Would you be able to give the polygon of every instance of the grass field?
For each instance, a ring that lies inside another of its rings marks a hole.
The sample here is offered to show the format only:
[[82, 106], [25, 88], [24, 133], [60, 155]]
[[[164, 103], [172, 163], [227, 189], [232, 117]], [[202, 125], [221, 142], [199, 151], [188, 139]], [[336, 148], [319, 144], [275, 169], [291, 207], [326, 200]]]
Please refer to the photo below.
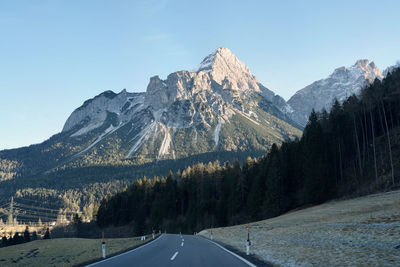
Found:
[[[250, 223], [251, 252], [257, 257], [267, 262], [280, 266], [399, 266], [400, 260], [400, 191], [393, 191], [346, 200], [329, 202], [324, 204], [301, 210], [291, 212], [278, 217], [258, 222]], [[241, 251], [245, 251], [245, 246], [247, 238], [247, 224], [229, 227], [212, 229], [214, 239], [232, 246]], [[201, 232], [200, 234], [206, 237], [210, 237], [210, 229]]]
[[[23, 244], [0, 248], [0, 266], [72, 266], [81, 265], [101, 258], [101, 239], [68, 238], [58, 238], [60, 239], [38, 240]], [[115, 254], [138, 246], [151, 240], [152, 239], [148, 236], [146, 241], [140, 241], [140, 238], [129, 238], [105, 239], [107, 255]]]

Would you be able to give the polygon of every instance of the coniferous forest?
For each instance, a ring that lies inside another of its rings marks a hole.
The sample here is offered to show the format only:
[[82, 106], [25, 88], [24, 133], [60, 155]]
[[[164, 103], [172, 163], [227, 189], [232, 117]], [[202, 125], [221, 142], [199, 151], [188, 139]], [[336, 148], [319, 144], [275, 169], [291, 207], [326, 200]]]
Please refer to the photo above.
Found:
[[363, 89], [359, 97], [351, 96], [343, 103], [335, 102], [330, 111], [312, 112], [301, 139], [284, 143], [280, 146], [274, 144], [265, 156], [255, 159], [249, 158], [242, 163], [238, 162], [221, 164], [217, 161], [206, 164], [199, 163], [163, 177], [145, 178], [141, 179], [114, 196], [108, 195], [101, 203], [97, 216], [97, 223], [101, 226], [132, 224], [137, 234], [157, 229], [173, 232], [192, 232], [211, 227], [225, 226], [269, 218], [308, 204], [317, 204], [331, 199], [369, 193], [396, 187], [399, 183], [400, 135], [400, 70], [396, 69], [382, 81], [377, 80], [371, 85]]

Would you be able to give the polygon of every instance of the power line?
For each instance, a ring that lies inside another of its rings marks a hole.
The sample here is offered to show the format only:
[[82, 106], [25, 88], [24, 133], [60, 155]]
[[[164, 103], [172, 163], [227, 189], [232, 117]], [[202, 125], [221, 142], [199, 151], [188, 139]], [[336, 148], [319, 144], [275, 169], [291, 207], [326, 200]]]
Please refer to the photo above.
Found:
[[16, 209], [17, 212], [22, 212], [20, 213], [16, 213], [13, 215], [18, 216], [23, 216], [28, 213], [29, 214], [41, 216], [48, 216], [46, 215], [53, 216], [57, 216], [60, 214], [54, 214], [42, 212], [38, 212], [26, 210]]
[[41, 201], [27, 198], [17, 197], [19, 201], [20, 200], [28, 201], [35, 202], [41, 204], [43, 204], [44, 201], [42, 199]]
[[[37, 220], [39, 219], [43, 220], [41, 219], [52, 221], [57, 220], [57, 217], [52, 217], [42, 216], [26, 215], [21, 215], [22, 219], [24, 217], [28, 218], [32, 218]], [[17, 219], [18, 222], [18, 216], [16, 217]]]
[[[14, 202], [14, 206], [17, 206], [29, 209], [33, 209], [46, 210], [57, 212], [61, 211], [59, 210], [61, 209], [54, 209], [42, 207], [29, 205], [25, 204], [17, 203], [19, 202]], [[69, 213], [74, 214], [74, 212], [66, 212], [64, 213]]]
[[17, 207], [26, 209], [35, 210], [39, 210], [53, 212], [59, 212], [59, 209], [53, 209], [40, 207], [27, 205], [22, 204], [18, 203], [15, 203], [14, 206]]

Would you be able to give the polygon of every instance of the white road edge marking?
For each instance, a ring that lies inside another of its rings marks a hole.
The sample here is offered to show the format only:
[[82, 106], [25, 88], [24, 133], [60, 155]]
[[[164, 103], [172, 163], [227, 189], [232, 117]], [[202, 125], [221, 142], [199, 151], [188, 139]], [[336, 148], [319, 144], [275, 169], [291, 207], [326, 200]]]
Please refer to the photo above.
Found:
[[257, 266], [248, 261], [242, 257], [231, 251], [225, 248], [217, 243], [214, 242], [206, 238], [203, 238], [206, 240], [214, 244], [227, 252], [236, 257], [248, 265], [252, 267], [257, 267]]
[[103, 260], [96, 262], [93, 263], [85, 266], [85, 267], [94, 266], [98, 264], [109, 260], [115, 258], [129, 253], [142, 248], [160, 239], [165, 236], [162, 233], [161, 236], [156, 239], [149, 242], [143, 245], [128, 251], [121, 254], [116, 255], [109, 258], [107, 258]]
[[175, 252], [173, 256], [172, 256], [170, 260], [173, 261], [178, 254], [178, 250], [177, 252]]

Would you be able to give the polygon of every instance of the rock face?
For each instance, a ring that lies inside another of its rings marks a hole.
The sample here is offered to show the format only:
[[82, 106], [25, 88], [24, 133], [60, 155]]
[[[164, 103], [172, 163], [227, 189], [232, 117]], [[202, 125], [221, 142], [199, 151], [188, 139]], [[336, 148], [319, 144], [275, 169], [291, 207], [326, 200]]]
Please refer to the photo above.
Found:
[[337, 68], [328, 78], [319, 80], [298, 91], [289, 99], [288, 104], [292, 107], [293, 111], [291, 113], [290, 117], [304, 127], [308, 120], [309, 115], [314, 108], [317, 112], [323, 109], [329, 110], [335, 99], [341, 102], [351, 95], [359, 93], [361, 89], [376, 79], [383, 79], [383, 75], [374, 63], [365, 59], [363, 60], [359, 60], [352, 66], [348, 68], [344, 67]]
[[[261, 84], [245, 64], [238, 59], [228, 48], [220, 47], [213, 53], [207, 56], [194, 71], [180, 71], [172, 73], [163, 79], [157, 76], [151, 77], [145, 93], [130, 93], [124, 90], [119, 93], [108, 91], [86, 101], [70, 115], [63, 128], [62, 132], [53, 136], [48, 140], [40, 144], [8, 151], [0, 151], [0, 171], [4, 174], [0, 180], [9, 179], [18, 175], [51, 170], [58, 167], [78, 167], [104, 165], [136, 165], [164, 159], [184, 159], [189, 156], [206, 155], [209, 161], [217, 158], [208, 158], [209, 153], [244, 152], [248, 155], [256, 151], [265, 151], [274, 143], [300, 136], [302, 127], [306, 124], [309, 114], [313, 108], [317, 110], [324, 108], [329, 109], [335, 98], [341, 101], [351, 94], [359, 92], [361, 88], [377, 78], [381, 80], [383, 76], [373, 62], [361, 59], [349, 68], [338, 68], [328, 78], [317, 81], [299, 91], [286, 103], [284, 99]], [[385, 70], [385, 75], [395, 67]]]
[[[144, 93], [129, 93], [124, 90], [121, 93], [117, 94], [111, 91], [106, 91], [92, 99], [87, 101], [68, 118], [63, 128], [63, 132], [69, 131], [78, 125], [85, 125], [71, 136], [79, 136], [87, 133], [103, 125], [103, 124], [107, 118], [107, 113], [114, 113], [120, 115], [121, 122], [126, 122], [129, 118], [129, 114], [135, 111], [137, 107], [144, 103]], [[129, 110], [131, 112], [125, 112]]]
[[238, 59], [229, 49], [221, 47], [206, 57], [195, 71], [180, 71], [172, 73], [164, 81], [157, 76], [151, 77], [145, 93], [129, 93], [124, 90], [118, 94], [107, 91], [87, 101], [70, 115], [64, 126], [62, 133], [80, 143], [69, 156], [70, 160], [84, 159], [98, 157], [107, 158], [114, 162], [119, 162], [125, 159], [147, 162], [158, 159], [171, 159], [215, 151], [228, 151], [265, 150], [272, 144], [298, 136], [300, 132], [296, 125], [287, 115], [291, 109], [284, 99], [262, 85], [243, 62]]
[[395, 69], [400, 68], [400, 61], [397, 61], [396, 64], [388, 67], [382, 72], [383, 76], [385, 77], [390, 73], [394, 71]]

